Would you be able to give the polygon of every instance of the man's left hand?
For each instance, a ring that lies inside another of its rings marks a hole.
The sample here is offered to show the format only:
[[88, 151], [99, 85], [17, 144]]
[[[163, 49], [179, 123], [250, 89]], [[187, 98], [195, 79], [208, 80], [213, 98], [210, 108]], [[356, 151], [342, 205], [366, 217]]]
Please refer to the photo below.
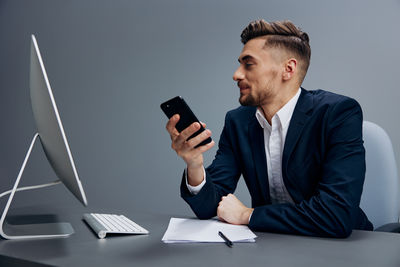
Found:
[[221, 221], [225, 221], [232, 224], [241, 225], [241, 224], [248, 225], [250, 216], [254, 209], [246, 207], [243, 203], [232, 194], [228, 194], [227, 196], [223, 196], [218, 206], [217, 211], [217, 216]]

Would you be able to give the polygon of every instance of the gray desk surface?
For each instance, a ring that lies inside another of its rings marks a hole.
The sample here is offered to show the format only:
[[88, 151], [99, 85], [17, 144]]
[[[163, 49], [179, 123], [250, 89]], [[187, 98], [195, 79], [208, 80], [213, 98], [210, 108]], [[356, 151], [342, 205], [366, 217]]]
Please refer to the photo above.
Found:
[[[222, 243], [214, 244], [201, 243], [193, 244], [163, 244], [161, 239], [169, 222], [171, 215], [152, 212], [139, 212], [126, 215], [149, 230], [150, 234], [146, 236], [112, 236], [102, 240], [98, 239], [81, 219], [82, 213], [76, 211], [65, 215], [74, 227], [75, 234], [68, 238], [23, 241], [19, 240], [0, 240], [0, 266], [12, 266], [16, 259], [21, 259], [44, 264], [60, 266], [193, 266], [322, 266], [363, 266], [400, 266], [400, 234], [360, 231], [355, 231], [348, 239], [331, 239], [255, 232], [258, 236], [256, 243], [234, 244], [233, 248], [229, 248]], [[13, 266], [22, 266], [17, 264]]]

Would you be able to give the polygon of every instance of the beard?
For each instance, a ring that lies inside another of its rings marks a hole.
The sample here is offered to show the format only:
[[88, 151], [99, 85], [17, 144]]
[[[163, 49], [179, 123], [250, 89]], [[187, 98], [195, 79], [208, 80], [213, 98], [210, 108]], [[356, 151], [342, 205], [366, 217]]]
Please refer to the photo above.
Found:
[[239, 98], [239, 103], [243, 106], [258, 106], [259, 102], [260, 101], [257, 101], [256, 97], [250, 93], [246, 95], [242, 95], [242, 93]]
[[268, 73], [269, 79], [263, 79], [260, 75], [258, 82], [251, 84], [244, 80], [238, 81], [237, 84], [239, 88], [251, 88], [248, 92], [244, 93], [240, 93], [239, 99], [239, 103], [243, 106], [261, 106], [271, 101], [276, 93], [276, 89], [275, 87], [277, 83], [278, 71], [273, 69]]
[[242, 94], [241, 92], [239, 99], [239, 103], [243, 106], [261, 106], [267, 102], [272, 97], [274, 90], [273, 80], [269, 80], [265, 85], [262, 90], [257, 90], [253, 88], [251, 88], [249, 92], [246, 94]]
[[272, 88], [270, 84], [266, 85], [266, 90], [256, 92], [251, 91], [247, 94], [241, 94], [239, 98], [239, 103], [243, 106], [261, 106], [267, 102], [271, 97]]

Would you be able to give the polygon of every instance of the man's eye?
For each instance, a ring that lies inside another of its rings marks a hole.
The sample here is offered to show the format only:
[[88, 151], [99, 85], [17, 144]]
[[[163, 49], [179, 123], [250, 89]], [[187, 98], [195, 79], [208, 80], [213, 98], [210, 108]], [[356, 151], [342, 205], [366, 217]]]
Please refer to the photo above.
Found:
[[245, 67], [248, 68], [249, 68], [254, 64], [250, 63], [245, 63]]

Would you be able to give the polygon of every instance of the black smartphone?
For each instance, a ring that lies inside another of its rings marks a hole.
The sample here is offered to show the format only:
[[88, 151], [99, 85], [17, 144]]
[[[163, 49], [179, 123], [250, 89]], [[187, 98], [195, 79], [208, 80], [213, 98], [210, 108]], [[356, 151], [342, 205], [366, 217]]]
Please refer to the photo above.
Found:
[[[201, 128], [187, 139], [188, 140], [196, 136], [205, 130], [199, 121], [185, 101], [181, 96], [177, 96], [161, 104], [160, 106], [163, 111], [167, 116], [170, 119], [173, 115], [178, 114], [180, 115], [180, 119], [176, 125], [176, 129], [180, 132], [189, 127], [192, 123], [196, 122], [200, 123]], [[194, 147], [197, 147], [210, 143], [213, 140], [209, 137]]]

